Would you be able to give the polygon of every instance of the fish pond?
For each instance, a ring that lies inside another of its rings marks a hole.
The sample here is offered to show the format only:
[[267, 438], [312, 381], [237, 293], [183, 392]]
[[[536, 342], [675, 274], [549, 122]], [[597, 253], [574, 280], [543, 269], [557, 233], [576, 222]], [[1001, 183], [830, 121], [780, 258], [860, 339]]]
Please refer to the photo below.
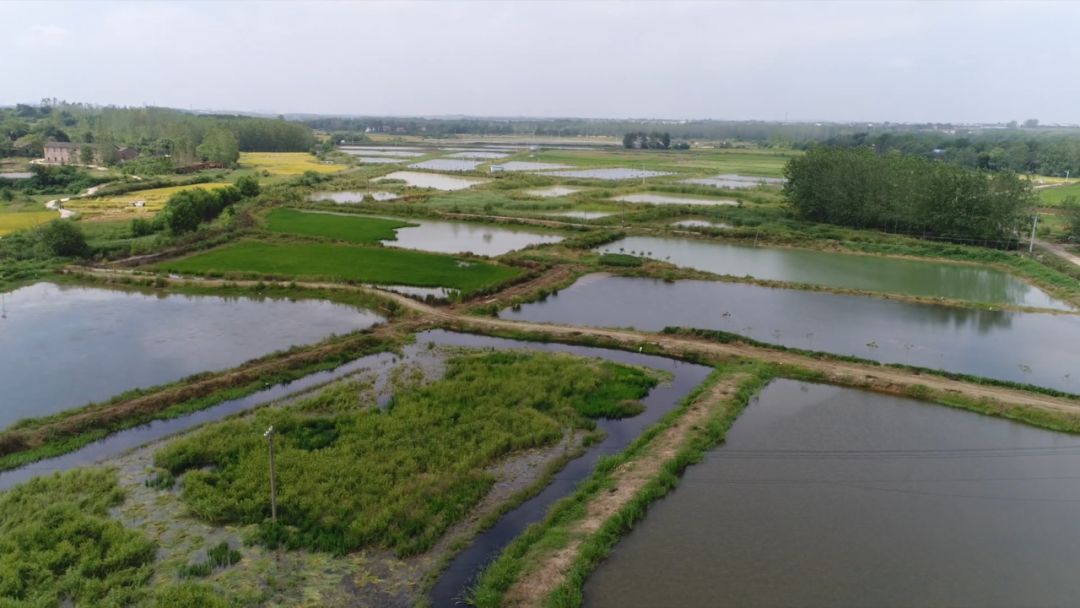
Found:
[[640, 179], [672, 175], [674, 174], [670, 172], [627, 168], [597, 168], [595, 169], [569, 170], [563, 171], [555, 171], [544, 173], [544, 175], [548, 175], [571, 178], [586, 179], [608, 180], [612, 181], [630, 179]]
[[309, 200], [318, 201], [331, 201], [340, 204], [350, 204], [361, 203], [366, 199], [371, 199], [377, 202], [392, 201], [401, 197], [393, 192], [381, 191], [342, 191], [340, 192], [317, 192], [309, 196]]
[[409, 165], [408, 168], [441, 171], [455, 171], [462, 172], [475, 170], [481, 163], [481, 161], [456, 159], [432, 159]]
[[731, 199], [712, 199], [702, 198], [680, 197], [651, 193], [636, 193], [617, 196], [613, 200], [621, 202], [663, 205], [692, 205], [715, 206], [737, 206], [739, 201]]
[[673, 493], [650, 507], [648, 515], [617, 546], [586, 582], [584, 605], [591, 608], [793, 606], [820, 607], [851, 606], [899, 607], [922, 606], [1074, 606], [1080, 589], [1074, 565], [1080, 557], [1080, 529], [1074, 524], [1080, 499], [1080, 438], [936, 405], [834, 387], [779, 380], [767, 386], [734, 423], [722, 444], [688, 469]]
[[545, 215], [556, 217], [562, 217], [587, 220], [591, 220], [616, 215], [616, 212], [598, 211], [563, 211], [561, 212], [556, 212], [546, 213]]
[[521, 161], [512, 161], [492, 166], [492, 171], [505, 171], [509, 172], [526, 171], [538, 171], [564, 169], [573, 168], [567, 165], [552, 163]]
[[275, 351], [372, 326], [382, 320], [378, 315], [348, 306], [322, 301], [152, 294], [95, 288], [62, 286], [43, 281], [5, 294], [6, 319], [0, 320], [0, 381], [4, 391], [0, 407], [0, 429], [22, 418], [44, 416], [92, 402], [101, 401], [128, 390], [171, 382], [195, 373], [226, 368]]
[[545, 301], [523, 305], [519, 311], [504, 310], [499, 315], [507, 319], [602, 327], [630, 327], [653, 332], [671, 326], [725, 331], [784, 346], [848, 355], [888, 363], [900, 363], [1041, 386], [1075, 393], [1080, 392], [1080, 369], [1077, 365], [1076, 345], [1080, 343], [1080, 315], [1007, 312], [915, 303], [871, 297], [764, 287], [750, 284], [687, 280], [670, 282], [644, 278], [613, 277], [597, 274], [589, 275]]
[[405, 182], [408, 186], [418, 188], [426, 188], [447, 191], [451, 191], [467, 189], [479, 184], [485, 183], [486, 180], [472, 179], [431, 173], [410, 171], [397, 171], [370, 181], [379, 182], [387, 180], [396, 180]]
[[599, 247], [598, 251], [609, 253], [629, 252], [687, 267], [723, 275], [750, 276], [759, 279], [823, 285], [833, 287], [1000, 304], [1067, 310], [1073, 307], [1051, 297], [1043, 291], [1003, 271], [975, 265], [891, 258], [880, 256], [843, 254], [810, 250], [740, 246], [693, 238], [635, 237], [627, 238]]
[[450, 254], [471, 253], [486, 256], [497, 256], [533, 245], [561, 242], [564, 237], [557, 234], [501, 225], [479, 224], [458, 222], [409, 219], [412, 226], [396, 229], [396, 239], [383, 241], [386, 246]]

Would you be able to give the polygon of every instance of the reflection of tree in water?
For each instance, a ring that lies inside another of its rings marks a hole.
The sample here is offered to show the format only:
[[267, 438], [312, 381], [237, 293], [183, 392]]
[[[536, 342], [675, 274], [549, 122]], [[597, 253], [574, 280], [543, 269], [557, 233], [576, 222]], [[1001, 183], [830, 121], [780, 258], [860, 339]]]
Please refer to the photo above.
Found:
[[1006, 330], [1011, 328], [1015, 315], [1024, 314], [998, 310], [971, 309], [962, 307], [912, 304], [905, 309], [904, 320], [937, 325], [949, 326], [955, 329], [968, 329], [973, 330], [980, 334], [986, 334], [992, 331]]

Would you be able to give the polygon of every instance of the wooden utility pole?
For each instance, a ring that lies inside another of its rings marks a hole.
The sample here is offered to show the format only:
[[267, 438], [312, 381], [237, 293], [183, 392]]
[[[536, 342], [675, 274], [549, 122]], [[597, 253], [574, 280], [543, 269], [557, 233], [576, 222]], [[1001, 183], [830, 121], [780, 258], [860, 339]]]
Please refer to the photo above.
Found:
[[276, 524], [277, 520], [276, 513], [276, 490], [275, 467], [273, 441], [273, 426], [271, 425], [264, 434], [268, 441], [269, 457], [270, 483], [271, 505], [272, 521]]

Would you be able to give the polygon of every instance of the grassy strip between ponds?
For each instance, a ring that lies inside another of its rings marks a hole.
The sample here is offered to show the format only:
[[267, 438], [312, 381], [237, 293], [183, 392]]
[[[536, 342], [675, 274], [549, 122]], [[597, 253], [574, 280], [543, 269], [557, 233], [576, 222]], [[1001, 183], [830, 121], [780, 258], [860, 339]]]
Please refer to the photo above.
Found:
[[542, 521], [529, 527], [523, 534], [516, 538], [482, 574], [469, 599], [477, 606], [494, 608], [502, 605], [504, 594], [538, 557], [563, 547], [570, 541], [570, 527], [585, 516], [588, 502], [613, 487], [613, 474], [617, 467], [642, 456], [656, 437], [672, 426], [705, 391], [724, 378], [734, 374], [750, 374], [750, 378], [741, 384], [735, 398], [723, 408], [718, 408], [709, 418], [706, 426], [683, 444], [675, 458], [665, 463], [661, 475], [652, 481], [612, 520], [605, 522], [599, 532], [586, 540], [566, 580], [547, 601], [548, 605], [580, 605], [580, 590], [585, 578], [623, 534], [643, 515], [647, 505], [674, 487], [682, 470], [702, 457], [706, 451], [719, 441], [746, 404], [774, 375], [773, 369], [765, 364], [742, 360], [722, 363], [710, 377], [683, 400], [680, 405], [643, 433], [621, 454], [601, 459], [597, 464], [595, 472], [574, 494], [556, 504]]
[[[217, 423], [169, 444], [155, 455], [156, 465], [184, 478], [183, 499], [193, 514], [212, 522], [257, 526], [256, 538], [265, 544], [342, 553], [370, 545], [391, 550], [402, 556], [427, 551], [450, 526], [462, 519], [496, 482], [486, 468], [516, 451], [557, 443], [568, 428], [593, 428], [592, 418], [633, 415], [641, 411], [639, 400], [658, 382], [654, 375], [640, 369], [592, 359], [544, 353], [468, 353], [450, 359], [444, 379], [395, 394], [386, 410], [368, 407], [354, 392], [329, 389], [294, 406], [264, 408], [249, 416]], [[264, 495], [268, 458], [261, 432], [273, 424], [279, 488], [278, 525], [268, 522], [270, 506]]]
[[0, 605], [7, 607], [72, 605], [89, 606], [224, 607], [227, 603], [208, 587], [189, 583], [149, 586], [158, 547], [145, 534], [124, 528], [120, 522], [109, 516], [109, 510], [123, 501], [124, 495], [117, 485], [116, 472], [96, 467], [31, 480], [0, 495]]
[[362, 216], [347, 216], [336, 214], [301, 211], [287, 208], [275, 208], [266, 217], [267, 230], [274, 232], [327, 238], [355, 243], [370, 244], [386, 240], [396, 240], [396, 230], [415, 225], [404, 221]]
[[454, 288], [467, 294], [510, 281], [523, 273], [519, 269], [447, 255], [381, 247], [362, 247], [322, 243], [275, 243], [251, 240], [245, 240], [233, 244], [178, 260], [167, 261], [157, 265], [158, 270], [216, 276], [224, 276], [230, 273], [329, 279], [378, 284]]
[[[359, 357], [396, 348], [401, 342], [362, 335], [328, 340], [317, 346], [311, 355], [289, 351], [283, 354], [269, 355], [231, 371], [199, 374], [167, 385], [125, 392], [106, 403], [90, 405], [42, 418], [23, 420], [0, 434], [0, 471], [11, 469], [44, 459], [71, 452], [114, 433], [154, 421], [175, 418], [252, 394], [269, 386], [289, 382], [316, 372], [331, 369]], [[253, 363], [269, 364], [250, 372], [243, 371]], [[109, 406], [121, 406], [119, 412]]]

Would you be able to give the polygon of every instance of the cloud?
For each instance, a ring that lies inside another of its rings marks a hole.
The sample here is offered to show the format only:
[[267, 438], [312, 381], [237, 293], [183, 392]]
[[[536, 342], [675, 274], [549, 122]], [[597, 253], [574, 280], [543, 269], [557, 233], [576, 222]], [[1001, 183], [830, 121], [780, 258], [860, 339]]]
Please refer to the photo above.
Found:
[[36, 24], [29, 27], [22, 35], [17, 38], [17, 42], [21, 46], [32, 48], [53, 48], [65, 46], [72, 33], [66, 28], [55, 25], [46, 25]]

